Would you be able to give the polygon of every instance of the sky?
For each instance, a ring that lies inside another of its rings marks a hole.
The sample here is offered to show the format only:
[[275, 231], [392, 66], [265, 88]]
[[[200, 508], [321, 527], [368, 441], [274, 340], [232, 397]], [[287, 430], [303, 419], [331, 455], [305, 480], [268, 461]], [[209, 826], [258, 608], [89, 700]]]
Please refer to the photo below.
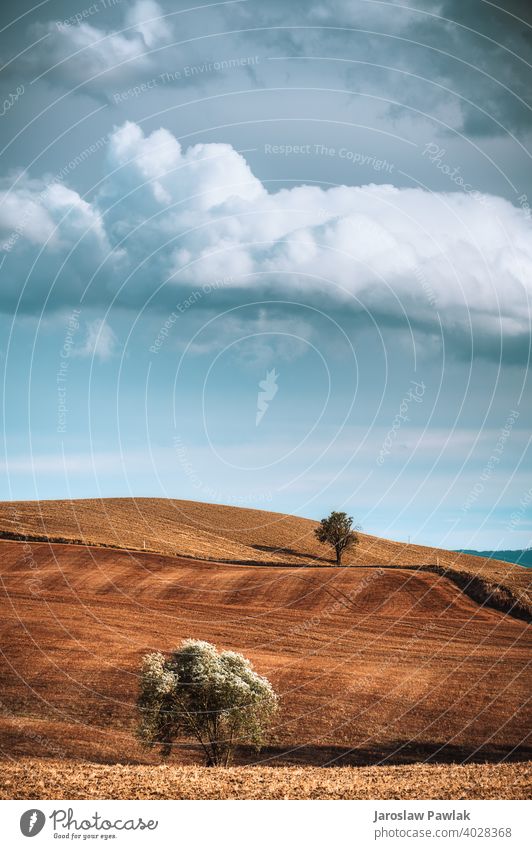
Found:
[[528, 2], [473, 0], [330, 0], [204, 3], [145, 0], [45, 0], [37, 4], [3, 1], [0, 24], [0, 363], [2, 374], [2, 439], [0, 497], [5, 500], [121, 496], [164, 496], [275, 510], [319, 519], [333, 509], [345, 510], [370, 534], [451, 548], [522, 548], [532, 545], [531, 415], [532, 175], [532, 9]]

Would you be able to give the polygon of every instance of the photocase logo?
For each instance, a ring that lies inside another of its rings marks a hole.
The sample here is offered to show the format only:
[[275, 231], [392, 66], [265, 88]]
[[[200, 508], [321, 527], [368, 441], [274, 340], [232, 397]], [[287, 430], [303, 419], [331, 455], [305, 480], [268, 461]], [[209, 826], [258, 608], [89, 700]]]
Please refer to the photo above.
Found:
[[260, 424], [260, 423], [271, 402], [277, 393], [278, 389], [277, 381], [278, 375], [275, 369], [270, 370], [272, 371], [267, 371], [265, 379], [259, 382], [259, 390], [257, 398], [256, 427]]
[[45, 824], [46, 820], [45, 814], [41, 811], [37, 809], [30, 809], [23, 813], [20, 819], [20, 829], [23, 835], [27, 837], [33, 837], [40, 833]]

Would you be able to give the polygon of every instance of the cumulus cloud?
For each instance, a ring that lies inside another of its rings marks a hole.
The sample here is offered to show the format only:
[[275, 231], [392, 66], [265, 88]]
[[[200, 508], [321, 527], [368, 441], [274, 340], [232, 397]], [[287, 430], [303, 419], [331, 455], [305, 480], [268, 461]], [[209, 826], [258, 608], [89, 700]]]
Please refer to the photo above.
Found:
[[247, 290], [259, 296], [266, 291], [313, 298], [331, 308], [341, 305], [355, 312], [368, 311], [381, 322], [391, 324], [410, 321], [432, 334], [443, 324], [456, 339], [469, 340], [472, 330], [488, 347], [502, 335], [510, 343], [527, 339], [530, 333], [529, 302], [532, 292], [532, 224], [525, 212], [499, 197], [461, 192], [437, 193], [391, 185], [341, 186], [327, 189], [303, 185], [270, 193], [252, 172], [244, 158], [228, 144], [196, 144], [184, 150], [172, 134], [163, 128], [148, 135], [130, 121], [116, 130], [109, 141], [109, 176], [100, 195], [90, 205], [65, 186], [39, 205], [26, 184], [5, 207], [3, 224], [13, 227], [21, 204], [37, 203], [40, 213], [23, 238], [41, 243], [67, 205], [72, 211], [54, 234], [50, 245], [69, 243], [85, 225], [99, 246], [98, 255], [110, 250], [112, 259], [107, 275], [92, 286], [89, 297], [96, 300], [118, 286], [118, 273], [125, 281], [124, 300], [135, 308], [145, 303], [158, 286], [191, 288], [224, 278], [224, 292]]
[[97, 264], [113, 254], [98, 206], [83, 199], [78, 192], [53, 179], [31, 179], [24, 173], [15, 173], [0, 181], [0, 253], [3, 259], [0, 274], [0, 309], [11, 310], [23, 294], [19, 309], [28, 312], [40, 309], [48, 297], [50, 306], [65, 304], [77, 299], [85, 287], [88, 275]]
[[63, 21], [52, 21], [34, 26], [34, 37], [39, 38], [46, 36], [46, 50], [38, 49], [23, 59], [33, 72], [44, 75], [68, 86], [83, 83], [91, 84], [93, 80], [96, 88], [102, 84], [101, 76], [105, 74], [104, 83], [112, 81], [116, 83], [124, 82], [149, 70], [153, 63], [148, 52], [155, 47], [169, 42], [172, 37], [171, 27], [158, 3], [153, 0], [137, 0], [126, 13], [123, 30], [105, 30], [89, 15], [76, 19], [76, 14]]
[[50, 249], [54, 250], [65, 244], [70, 245], [76, 239], [90, 232], [96, 241], [106, 242], [105, 230], [101, 216], [97, 208], [86, 201], [74, 190], [55, 180], [37, 179], [28, 178], [23, 171], [0, 180], [0, 246], [8, 253], [20, 239], [25, 240], [35, 245], [42, 246], [47, 243]]
[[118, 129], [109, 146], [112, 163], [120, 172], [120, 191], [129, 186], [128, 197], [113, 196], [111, 227], [137, 226], [147, 212], [151, 216], [127, 249], [142, 253], [157, 229], [168, 276], [174, 281], [188, 285], [229, 277], [235, 287], [259, 289], [265, 280], [282, 290], [312, 292], [359, 309], [366, 308], [382, 316], [398, 317], [403, 313], [435, 329], [443, 318], [467, 333], [472, 323], [492, 337], [502, 332], [512, 336], [529, 333], [529, 299], [532, 294], [532, 226], [528, 216], [506, 200], [492, 196], [459, 192], [437, 193], [388, 185], [344, 186], [328, 189], [303, 185], [270, 194], [250, 170], [243, 157], [228, 144], [195, 145], [183, 151], [176, 139], [164, 129], [145, 137], [139, 127], [129, 123]]

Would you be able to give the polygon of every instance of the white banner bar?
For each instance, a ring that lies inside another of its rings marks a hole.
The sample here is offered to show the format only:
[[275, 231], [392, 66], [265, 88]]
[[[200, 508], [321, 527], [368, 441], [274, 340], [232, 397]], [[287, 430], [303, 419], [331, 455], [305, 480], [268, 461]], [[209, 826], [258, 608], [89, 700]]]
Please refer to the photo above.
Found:
[[530, 846], [531, 803], [520, 801], [235, 801], [45, 801], [1, 801], [2, 845], [6, 847], [92, 846], [141, 847], [162, 847], [189, 846], [199, 849], [283, 849], [289, 847], [309, 849], [339, 846], [348, 849], [364, 849], [368, 847], [408, 847], [412, 849], [456, 847], [500, 847], [507, 849], [524, 849]]

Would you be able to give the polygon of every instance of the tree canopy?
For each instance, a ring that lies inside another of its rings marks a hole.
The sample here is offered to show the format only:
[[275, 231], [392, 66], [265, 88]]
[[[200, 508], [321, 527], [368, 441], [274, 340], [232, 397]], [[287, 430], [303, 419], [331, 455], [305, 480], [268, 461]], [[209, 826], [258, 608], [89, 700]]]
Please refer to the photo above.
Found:
[[138, 707], [140, 715], [139, 734], [141, 740], [148, 745], [161, 744], [162, 755], [170, 754], [173, 742], [180, 737], [194, 737], [202, 747], [207, 765], [227, 765], [237, 744], [250, 744], [258, 750], [266, 740], [272, 718], [278, 707], [278, 699], [270, 682], [255, 672], [249, 660], [234, 651], [219, 651], [210, 643], [197, 640], [187, 640], [167, 657], [158, 652], [146, 655], [143, 660]]
[[349, 517], [345, 512], [332, 511], [329, 516], [323, 519], [315, 530], [315, 535], [321, 543], [330, 545], [334, 548], [336, 557], [336, 563], [341, 566], [342, 553], [358, 544], [359, 540], [356, 531], [360, 530], [359, 526], [353, 525], [353, 517]]

